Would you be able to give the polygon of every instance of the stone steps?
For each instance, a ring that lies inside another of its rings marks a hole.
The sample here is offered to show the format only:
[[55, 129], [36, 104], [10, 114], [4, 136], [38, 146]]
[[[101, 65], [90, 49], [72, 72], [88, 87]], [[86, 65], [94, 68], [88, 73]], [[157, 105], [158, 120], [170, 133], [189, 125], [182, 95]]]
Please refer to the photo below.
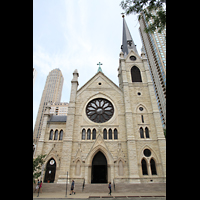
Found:
[[[112, 190], [113, 192], [122, 193], [128, 192], [141, 193], [162, 192], [166, 192], [166, 183], [146, 183], [138, 184], [119, 183], [115, 184], [115, 191], [112, 183]], [[75, 192], [80, 193], [80, 192], [85, 193], [105, 193], [109, 191], [108, 186], [108, 184], [85, 184], [84, 190], [82, 192], [82, 184], [75, 183]], [[42, 188], [42, 192], [47, 193], [65, 193], [66, 191], [66, 184], [48, 183], [43, 183]], [[67, 190], [69, 194], [70, 190], [71, 192], [71, 184], [68, 184]], [[34, 190], [36, 186], [34, 183], [33, 187], [33, 191]]]

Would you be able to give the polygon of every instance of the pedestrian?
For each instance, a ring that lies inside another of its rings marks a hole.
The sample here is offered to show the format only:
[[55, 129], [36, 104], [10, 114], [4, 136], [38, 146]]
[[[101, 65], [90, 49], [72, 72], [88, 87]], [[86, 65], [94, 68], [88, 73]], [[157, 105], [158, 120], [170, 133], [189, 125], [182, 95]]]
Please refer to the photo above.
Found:
[[42, 194], [42, 179], [40, 182], [39, 189]]
[[39, 178], [35, 189], [34, 192], [35, 194], [35, 191], [39, 189], [39, 183], [40, 185]]
[[75, 195], [74, 186], [75, 188], [75, 184], [74, 180], [72, 180], [71, 189], [70, 195], [74, 193]]
[[108, 187], [110, 191], [110, 193], [107, 193], [111, 195], [111, 191], [112, 193], [111, 188], [111, 183], [110, 181]]

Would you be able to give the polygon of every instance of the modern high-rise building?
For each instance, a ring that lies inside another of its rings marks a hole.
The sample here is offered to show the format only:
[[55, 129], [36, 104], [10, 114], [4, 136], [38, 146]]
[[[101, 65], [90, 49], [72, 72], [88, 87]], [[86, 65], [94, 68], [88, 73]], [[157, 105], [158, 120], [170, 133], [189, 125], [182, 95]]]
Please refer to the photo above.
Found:
[[51, 107], [50, 114], [57, 115], [62, 115], [66, 116], [68, 111], [68, 103], [66, 102], [52, 102], [54, 103], [50, 103]]
[[140, 25], [139, 29], [143, 45], [142, 49], [146, 55], [150, 72], [154, 87], [156, 98], [160, 113], [162, 124], [164, 129], [165, 128], [166, 130], [166, 29], [165, 29], [160, 33], [159, 34], [157, 30], [153, 33], [147, 33], [143, 30], [150, 25], [149, 24], [153, 22], [153, 19], [150, 19], [147, 23], [147, 21], [144, 14], [139, 21]]
[[43, 116], [45, 109], [46, 104], [47, 106], [47, 102], [60, 102], [61, 98], [62, 90], [64, 79], [64, 78], [60, 69], [56, 68], [57, 69], [52, 70], [47, 77], [45, 86], [43, 92], [36, 120], [33, 134], [33, 141], [36, 145], [37, 143], [37, 142], [40, 137], [41, 132], [43, 123]]
[[33, 85], [34, 85], [37, 73], [36, 69], [34, 67], [33, 69]]

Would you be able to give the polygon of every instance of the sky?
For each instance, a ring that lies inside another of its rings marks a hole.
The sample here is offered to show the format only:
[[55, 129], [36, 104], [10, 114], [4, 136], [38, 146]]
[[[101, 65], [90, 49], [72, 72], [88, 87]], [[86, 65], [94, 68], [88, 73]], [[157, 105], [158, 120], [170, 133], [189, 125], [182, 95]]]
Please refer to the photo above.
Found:
[[[95, 75], [98, 69], [97, 63], [101, 62], [102, 72], [118, 86], [118, 79], [119, 55], [122, 42], [122, 16], [121, 14], [123, 11], [120, 5], [121, 0], [33, 0], [33, 68], [35, 68], [37, 72], [36, 79], [33, 88], [33, 129], [34, 127], [40, 102], [47, 77], [50, 71], [56, 68], [60, 69], [63, 75], [64, 79], [63, 87], [62, 91], [61, 102], [69, 102], [71, 86], [71, 81], [73, 77], [72, 73], [77, 69], [79, 74], [78, 80], [79, 84], [78, 89], [86, 83], [91, 78]], [[139, 32], [139, 23], [135, 14], [124, 16], [139, 54], [141, 53], [142, 44]]]

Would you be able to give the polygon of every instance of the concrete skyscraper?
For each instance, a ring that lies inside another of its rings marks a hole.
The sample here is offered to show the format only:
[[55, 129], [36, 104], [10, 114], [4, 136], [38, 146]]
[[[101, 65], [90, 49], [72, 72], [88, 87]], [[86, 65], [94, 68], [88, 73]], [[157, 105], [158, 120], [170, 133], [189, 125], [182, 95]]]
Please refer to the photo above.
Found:
[[145, 15], [142, 15], [141, 19], [139, 21], [140, 25], [139, 29], [143, 45], [142, 49], [146, 55], [150, 72], [154, 87], [154, 89], [159, 110], [163, 127], [164, 128], [166, 129], [166, 37], [166, 29], [165, 29], [160, 33], [159, 34], [157, 30], [153, 33], [147, 33], [143, 30], [150, 25], [149, 24], [153, 22], [151, 18], [147, 23], [147, 20], [145, 19]]
[[47, 102], [60, 102], [61, 98], [62, 90], [64, 79], [62, 73], [60, 69], [56, 68], [57, 69], [52, 70], [47, 77], [45, 86], [43, 92], [36, 120], [33, 134], [33, 141], [36, 145], [37, 143], [37, 142], [40, 137], [41, 132], [43, 123], [43, 116], [45, 109], [46, 104], [47, 106]]

